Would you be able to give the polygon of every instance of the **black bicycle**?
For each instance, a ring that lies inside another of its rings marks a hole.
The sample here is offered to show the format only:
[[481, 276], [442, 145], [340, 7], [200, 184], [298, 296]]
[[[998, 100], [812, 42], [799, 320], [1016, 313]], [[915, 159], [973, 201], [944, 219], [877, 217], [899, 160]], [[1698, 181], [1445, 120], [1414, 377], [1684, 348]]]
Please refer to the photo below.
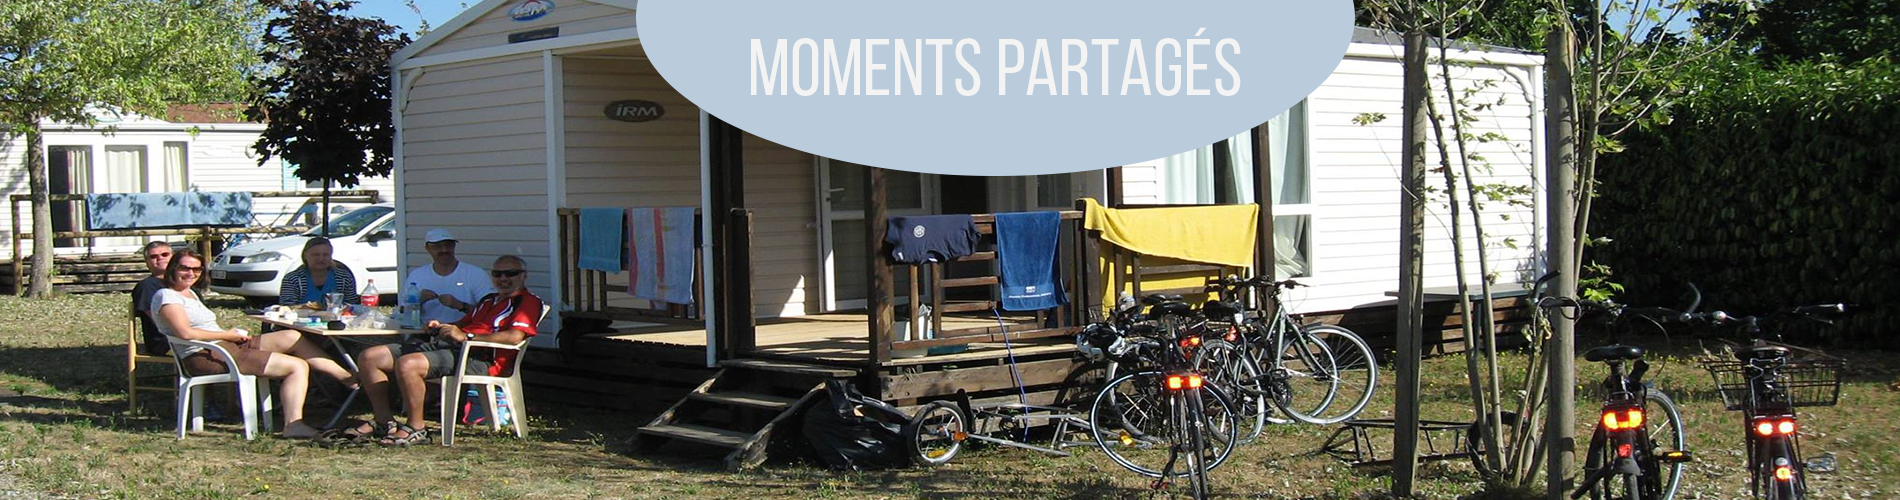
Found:
[[1657, 307], [1639, 308], [1559, 297], [1542, 297], [1537, 304], [1545, 309], [1576, 308], [1585, 317], [1601, 319], [1596, 324], [1607, 325], [1611, 336], [1609, 344], [1585, 352], [1586, 361], [1604, 363], [1610, 372], [1600, 384], [1605, 394], [1597, 425], [1591, 436], [1584, 466], [1586, 475], [1571, 497], [1577, 499], [1588, 495], [1594, 500], [1671, 500], [1680, 487], [1683, 463], [1690, 460], [1680, 413], [1672, 399], [1643, 380], [1650, 366], [1643, 358], [1643, 348], [1620, 343], [1620, 337], [1640, 320], [1661, 329], [1664, 323], [1690, 321], [1697, 316], [1693, 311], [1699, 303], [1699, 298], [1683, 312]]
[[1155, 480], [1152, 486], [1158, 489], [1174, 478], [1186, 478], [1194, 498], [1204, 498], [1208, 492], [1207, 473], [1227, 460], [1239, 440], [1236, 410], [1222, 389], [1192, 369], [1193, 352], [1200, 346], [1202, 332], [1191, 308], [1177, 296], [1157, 295], [1142, 299], [1150, 306], [1148, 314], [1130, 314], [1131, 304], [1124, 304], [1115, 321], [1090, 325], [1084, 340], [1105, 350], [1113, 365], [1126, 365], [1132, 372], [1108, 381], [1090, 407], [1089, 428], [1099, 447], [1117, 464]]
[[1732, 316], [1720, 311], [1710, 313], [1710, 322], [1716, 326], [1736, 328], [1753, 340], [1750, 345], [1732, 347], [1732, 356], [1704, 358], [1703, 365], [1714, 379], [1727, 410], [1743, 412], [1748, 465], [1751, 476], [1751, 490], [1754, 498], [1769, 500], [1802, 500], [1807, 498], [1806, 465], [1800, 458], [1798, 420], [1795, 408], [1837, 405], [1840, 389], [1840, 373], [1845, 361], [1813, 350], [1769, 341], [1763, 338], [1762, 322], [1795, 319], [1832, 323], [1825, 316], [1844, 313], [1847, 309], [1842, 303], [1790, 308], [1770, 313], [1765, 318], [1756, 316]]
[[[1333, 424], [1353, 418], [1369, 404], [1377, 379], [1377, 364], [1369, 345], [1353, 331], [1335, 325], [1315, 324], [1301, 325], [1281, 301], [1280, 291], [1304, 286], [1292, 280], [1274, 281], [1261, 277], [1244, 279], [1229, 277], [1215, 280], [1205, 288], [1220, 298], [1205, 302], [1200, 312], [1212, 331], [1225, 333], [1208, 337], [1194, 364], [1210, 378], [1236, 393], [1236, 405], [1242, 415], [1242, 438], [1251, 440], [1261, 434], [1270, 417], [1269, 405], [1296, 421], [1314, 424]], [[1248, 296], [1259, 298], [1259, 308], [1246, 307]]]

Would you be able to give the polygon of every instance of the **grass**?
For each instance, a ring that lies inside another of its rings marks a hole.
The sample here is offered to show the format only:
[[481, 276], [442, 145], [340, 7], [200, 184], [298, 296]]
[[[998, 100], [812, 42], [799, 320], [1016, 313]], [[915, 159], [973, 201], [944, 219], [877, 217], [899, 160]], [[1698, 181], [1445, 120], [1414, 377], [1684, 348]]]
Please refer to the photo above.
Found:
[[[243, 442], [234, 426], [222, 425], [184, 440], [172, 439], [168, 395], [159, 393], [144, 413], [124, 412], [122, 295], [80, 295], [35, 301], [0, 296], [0, 386], [23, 395], [0, 399], [0, 472], [17, 477], [19, 485], [78, 498], [196, 499], [359, 497], [376, 498], [866, 498], [1150, 498], [1180, 496], [1180, 487], [1154, 494], [1146, 483], [1093, 451], [1062, 458], [1013, 449], [977, 448], [939, 469], [836, 473], [801, 463], [772, 463], [755, 471], [727, 472], [715, 460], [677, 455], [629, 456], [623, 442], [650, 416], [536, 405], [526, 441], [474, 431], [459, 435], [457, 448], [427, 446], [411, 449], [330, 449], [274, 438]], [[1899, 393], [1890, 389], [1900, 365], [1885, 352], [1844, 352], [1855, 368], [1837, 407], [1813, 408], [1803, 414], [1805, 454], [1834, 454], [1840, 471], [1810, 478], [1817, 498], [1892, 498], [1900, 495]], [[1244, 448], [1213, 477], [1218, 495], [1225, 498], [1382, 499], [1390, 481], [1380, 468], [1357, 469], [1317, 451], [1332, 427], [1274, 426], [1261, 442]], [[1697, 461], [1689, 465], [1682, 499], [1746, 498], [1739, 416], [1722, 410], [1706, 375], [1688, 357], [1698, 350], [1693, 340], [1651, 344], [1652, 380], [1680, 403]], [[1424, 365], [1425, 419], [1470, 420], [1462, 357], [1429, 358]], [[1435, 462], [1421, 467], [1421, 498], [1524, 498], [1522, 494], [1495, 490], [1478, 497], [1483, 485], [1466, 462]], [[1604, 375], [1602, 366], [1580, 362], [1579, 435], [1587, 436], [1597, 410], [1592, 385]], [[1392, 393], [1383, 386], [1364, 417], [1390, 418]], [[241, 325], [236, 301], [213, 302], [227, 326]], [[1505, 365], [1521, 367], [1525, 357], [1510, 354]], [[1389, 436], [1374, 436], [1382, 450], [1389, 449]], [[1390, 385], [1389, 367], [1380, 380]]]

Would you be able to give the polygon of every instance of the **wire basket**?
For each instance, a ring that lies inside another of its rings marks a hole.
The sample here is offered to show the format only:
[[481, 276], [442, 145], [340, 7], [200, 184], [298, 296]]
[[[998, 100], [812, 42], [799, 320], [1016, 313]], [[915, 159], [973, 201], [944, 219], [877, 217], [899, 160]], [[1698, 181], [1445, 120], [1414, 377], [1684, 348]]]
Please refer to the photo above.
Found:
[[[1845, 364], [1843, 360], [1831, 358], [1820, 358], [1791, 361], [1779, 368], [1780, 379], [1777, 384], [1781, 390], [1779, 394], [1765, 395], [1764, 400], [1757, 402], [1757, 406], [1785, 406], [1789, 407], [1832, 406], [1838, 403], [1840, 388], [1840, 373]], [[1740, 361], [1721, 361], [1703, 360], [1702, 365], [1713, 377], [1727, 410], [1743, 410], [1750, 406], [1750, 383], [1748, 377], [1748, 363]]]

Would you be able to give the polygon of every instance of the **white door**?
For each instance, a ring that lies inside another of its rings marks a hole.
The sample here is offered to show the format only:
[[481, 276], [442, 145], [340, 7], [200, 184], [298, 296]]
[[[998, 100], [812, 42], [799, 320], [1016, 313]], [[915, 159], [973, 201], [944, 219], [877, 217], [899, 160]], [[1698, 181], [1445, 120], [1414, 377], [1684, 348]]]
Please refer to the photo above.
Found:
[[[865, 200], [863, 194], [866, 178], [864, 165], [822, 158], [818, 159], [818, 197], [822, 223], [820, 239], [821, 253], [824, 264], [824, 310], [829, 311], [865, 308], [867, 270], [866, 261]], [[936, 210], [936, 178], [932, 175], [893, 170], [884, 170], [887, 193], [887, 215], [920, 215], [932, 213]], [[898, 276], [898, 285], [905, 286], [907, 276]]]

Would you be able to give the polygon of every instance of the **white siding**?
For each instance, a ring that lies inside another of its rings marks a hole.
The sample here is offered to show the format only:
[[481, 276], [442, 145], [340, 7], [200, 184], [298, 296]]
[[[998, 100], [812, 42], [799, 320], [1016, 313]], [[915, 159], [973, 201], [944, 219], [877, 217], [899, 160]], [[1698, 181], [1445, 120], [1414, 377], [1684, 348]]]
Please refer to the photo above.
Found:
[[[1397, 286], [1401, 139], [1402, 68], [1395, 58], [1348, 57], [1308, 99], [1313, 198], [1316, 203], [1313, 276], [1301, 280], [1313, 287], [1293, 291], [1287, 298], [1292, 310], [1305, 313], [1349, 309], [1392, 300], [1384, 294]], [[1469, 101], [1488, 105], [1475, 113], [1477, 120], [1466, 124], [1470, 134], [1498, 133], [1507, 139], [1469, 145], [1490, 164], [1490, 172], [1475, 171], [1479, 183], [1502, 183], [1542, 190], [1536, 121], [1543, 119], [1533, 84], [1533, 67], [1474, 64], [1450, 68], [1457, 89], [1482, 88]], [[1536, 208], [1491, 201], [1484, 206], [1490, 266], [1502, 283], [1535, 279], [1539, 241]], [[1425, 287], [1456, 284], [1449, 215], [1442, 174], [1432, 174], [1427, 181], [1438, 193], [1427, 207]], [[1155, 161], [1122, 167], [1125, 203], [1152, 203], [1159, 200]], [[1479, 275], [1475, 235], [1468, 212], [1462, 225], [1469, 281], [1475, 286]], [[1366, 113], [1384, 113], [1385, 121], [1361, 127], [1353, 119]], [[1442, 88], [1433, 93], [1439, 110], [1451, 110]], [[1430, 168], [1438, 167], [1438, 150], [1428, 148]], [[1443, 125], [1448, 139], [1452, 138], [1449, 121]], [[1441, 83], [1434, 66], [1433, 86]], [[1508, 238], [1518, 248], [1509, 248], [1503, 242]], [[1521, 201], [1530, 202], [1536, 195], [1527, 195]]]
[[521, 2], [506, 2], [419, 53], [418, 57], [443, 54], [481, 48], [508, 45], [508, 34], [550, 27], [559, 27], [559, 37], [570, 37], [582, 34], [634, 26], [634, 11], [580, 0], [558, 0], [555, 8], [543, 17], [527, 22], [514, 21], [507, 12]]
[[417, 266], [429, 261], [421, 240], [428, 229], [445, 227], [458, 237], [458, 258], [486, 269], [499, 254], [520, 254], [531, 270], [529, 285], [546, 298], [552, 285], [547, 242], [553, 237], [547, 222], [546, 156], [541, 57], [537, 53], [523, 56], [432, 67], [404, 77], [416, 79], [403, 109], [402, 126], [403, 175], [406, 217], [401, 231], [408, 265]]

